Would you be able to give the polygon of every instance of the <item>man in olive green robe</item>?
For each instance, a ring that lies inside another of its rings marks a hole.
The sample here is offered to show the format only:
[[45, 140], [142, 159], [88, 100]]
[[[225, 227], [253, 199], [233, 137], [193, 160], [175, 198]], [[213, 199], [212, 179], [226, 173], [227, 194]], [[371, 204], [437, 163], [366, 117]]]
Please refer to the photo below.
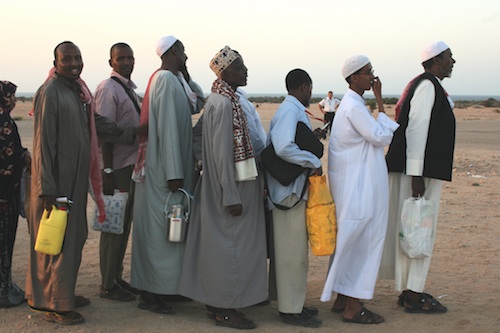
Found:
[[[71, 42], [63, 42], [56, 47], [54, 64], [56, 72], [38, 90], [34, 99], [34, 108], [35, 112], [32, 167], [30, 222], [30, 251], [25, 293], [29, 306], [35, 309], [45, 311], [48, 320], [64, 324], [79, 324], [84, 322], [83, 316], [73, 310], [77, 307], [89, 304], [89, 300], [75, 295], [75, 287], [82, 256], [82, 250], [88, 234], [86, 210], [87, 206], [87, 194], [89, 190], [89, 177], [91, 166], [91, 144], [92, 128], [87, 108], [91, 105], [82, 102], [82, 88], [78, 80], [83, 67], [83, 63], [79, 48]], [[66, 197], [74, 202], [69, 213], [62, 251], [59, 255], [49, 255], [33, 251], [43, 210], [56, 204], [57, 197]], [[107, 139], [114, 142], [133, 143], [135, 136], [133, 129], [124, 131], [105, 118], [94, 114], [95, 129]]]

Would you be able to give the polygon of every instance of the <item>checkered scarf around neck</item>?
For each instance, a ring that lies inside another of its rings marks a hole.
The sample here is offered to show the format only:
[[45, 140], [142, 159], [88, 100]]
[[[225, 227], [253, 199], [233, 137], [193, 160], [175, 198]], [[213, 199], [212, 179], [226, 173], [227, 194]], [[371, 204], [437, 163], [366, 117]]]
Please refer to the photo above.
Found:
[[[247, 124], [247, 119], [238, 101], [238, 97], [228, 84], [223, 80], [219, 78], [214, 81], [211, 91], [226, 97], [230, 99], [232, 107], [233, 125], [233, 155], [237, 173], [236, 178], [241, 181], [255, 179], [257, 173], [254, 156], [253, 149]], [[237, 164], [244, 165], [244, 175], [238, 175], [241, 171]], [[248, 169], [248, 162], [250, 167]]]
[[[90, 166], [89, 179], [92, 193], [91, 194], [95, 201], [98, 209], [98, 220], [100, 223], [104, 222], [106, 218], [104, 201], [103, 200], [103, 191], [101, 171], [102, 165], [99, 153], [97, 133], [94, 115], [94, 99], [86, 83], [79, 77], [76, 81], [79, 88], [79, 94], [80, 100], [85, 106], [87, 112], [88, 118], [90, 138]], [[49, 74], [44, 84], [55, 75], [56, 71], [54, 66], [49, 72]]]
[[[136, 183], [140, 183], [144, 182], [145, 178], [145, 164], [147, 148], [148, 140], [148, 136], [147, 132], [140, 135], [139, 138], [138, 155], [136, 163], [132, 174], [132, 178]], [[149, 93], [150, 87], [152, 80], [155, 75], [160, 69], [158, 69], [150, 76], [148, 83], [144, 96], [141, 107], [140, 120], [140, 126], [148, 125], [149, 119]]]

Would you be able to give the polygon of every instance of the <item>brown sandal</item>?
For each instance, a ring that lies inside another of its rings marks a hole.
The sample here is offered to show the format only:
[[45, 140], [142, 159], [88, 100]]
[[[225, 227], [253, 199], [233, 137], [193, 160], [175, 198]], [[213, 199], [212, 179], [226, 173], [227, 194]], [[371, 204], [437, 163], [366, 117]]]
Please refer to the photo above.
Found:
[[257, 327], [253, 321], [247, 318], [246, 318], [244, 314], [234, 309], [220, 309], [206, 306], [211, 313], [209, 313], [209, 318], [215, 319], [215, 324], [219, 326], [229, 327], [236, 329], [243, 329], [247, 330], [250, 329], [254, 329]]
[[381, 323], [385, 321], [384, 317], [381, 316], [366, 309], [366, 308], [362, 307], [360, 311], [351, 319], [343, 317], [342, 318], [343, 321], [349, 323], [370, 324], [377, 324]]
[[68, 312], [49, 312], [45, 313], [45, 317], [47, 321], [57, 323], [61, 325], [74, 325], [83, 324], [85, 321], [84, 317], [79, 313], [74, 311], [70, 311]]

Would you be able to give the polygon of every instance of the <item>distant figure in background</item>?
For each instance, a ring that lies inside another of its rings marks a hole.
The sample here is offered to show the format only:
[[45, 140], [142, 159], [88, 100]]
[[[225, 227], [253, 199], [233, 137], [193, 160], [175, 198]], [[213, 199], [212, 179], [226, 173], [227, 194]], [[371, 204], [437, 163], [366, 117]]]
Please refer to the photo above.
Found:
[[390, 202], [389, 221], [383, 259], [380, 272], [380, 279], [395, 279], [395, 289], [402, 292], [397, 303], [410, 313], [444, 313], [448, 309], [430, 294], [423, 293], [432, 256], [420, 259], [409, 259], [401, 250], [399, 244], [399, 222], [404, 200], [410, 197], [422, 197], [433, 202], [434, 211], [433, 230], [433, 238], [436, 234], [442, 185], [442, 181], [451, 181], [452, 174], [456, 126], [453, 111], [454, 104], [441, 84], [442, 79], [451, 76], [455, 61], [449, 48], [444, 42], [440, 41], [427, 46], [423, 51], [421, 59], [425, 72], [411, 81], [404, 94], [399, 119], [400, 128], [396, 131], [386, 157], [389, 172], [390, 192]]
[[306, 150], [302, 150], [295, 142], [295, 135], [298, 122], [302, 122], [310, 128], [311, 126], [305, 110], [309, 106], [312, 90], [312, 81], [308, 73], [301, 69], [294, 69], [287, 74], [285, 81], [288, 94], [272, 118], [268, 135], [268, 144], [273, 144], [276, 154], [287, 161], [307, 168], [311, 172], [303, 173], [286, 187], [267, 173], [269, 196], [274, 203], [290, 208], [286, 210], [281, 210], [275, 207], [272, 209], [278, 309], [283, 322], [293, 325], [307, 327], [319, 327], [323, 324], [317, 317], [318, 309], [304, 306], [306, 296], [308, 265], [308, 239], [306, 227], [306, 211], [307, 189], [303, 192], [309, 173], [322, 175], [321, 160], [314, 154]]
[[[342, 319], [346, 322], [366, 324], [377, 324], [384, 321], [383, 317], [364, 308], [360, 299], [372, 299], [383, 249], [389, 204], [387, 168], [384, 157], [384, 147], [389, 144], [398, 125], [385, 114], [382, 97], [382, 85], [380, 79], [374, 76], [370, 59], [362, 54], [347, 59], [342, 68], [342, 74], [349, 86], [338, 109], [329, 142], [328, 171], [330, 190], [336, 205], [336, 214], [338, 227], [336, 248], [321, 298], [323, 302], [330, 300], [333, 292], [338, 293], [332, 311], [342, 313]], [[378, 113], [375, 119], [366, 105], [363, 94], [372, 88], [378, 104]]]
[[[100, 262], [100, 268], [102, 279], [99, 297], [120, 301], [131, 301], [135, 299], [134, 294], [139, 292], [122, 279], [123, 263], [129, 237], [133, 215], [133, 208], [135, 184], [131, 179], [132, 172], [137, 158], [137, 142], [132, 145], [115, 144], [101, 140], [101, 146], [104, 168], [102, 175], [103, 179], [103, 190], [105, 195], [113, 195], [114, 191], [118, 190], [129, 194], [126, 206], [123, 230], [123, 234], [117, 234], [101, 232], [99, 248]], [[111, 46], [109, 64], [112, 68], [111, 77], [101, 82], [96, 89], [95, 96], [96, 112], [122, 126], [139, 127], [140, 102], [134, 90], [136, 86], [130, 78], [133, 71], [135, 62], [133, 50], [126, 43], [118, 43]]]
[[17, 86], [8, 81], [0, 81], [0, 308], [6, 308], [19, 305], [24, 302], [24, 291], [20, 289], [12, 279], [11, 274], [13, 249], [18, 225], [18, 217], [21, 210], [20, 187], [21, 179], [23, 175], [23, 170], [27, 169], [29, 173], [31, 160], [31, 156], [27, 149], [23, 148], [17, 126], [10, 114], [15, 107], [16, 103], [15, 93]]
[[323, 99], [318, 103], [318, 107], [323, 114], [324, 114], [324, 122], [325, 124], [329, 124], [327, 128], [326, 129], [326, 133], [330, 132], [331, 134], [331, 129], [335, 113], [340, 103], [339, 99], [335, 98], [332, 91], [329, 91], [327, 97]]
[[240, 329], [252, 329], [256, 327], [255, 323], [236, 310], [254, 305], [267, 299], [267, 283], [266, 244], [263, 193], [263, 184], [258, 173], [252, 134], [249, 129], [249, 122], [253, 122], [252, 126], [256, 127], [255, 119], [249, 119], [243, 110], [236, 92], [238, 87], [246, 85], [247, 77], [247, 69], [240, 54], [226, 46], [214, 56], [210, 63], [210, 67], [217, 76], [212, 86], [212, 91], [205, 104], [202, 135], [203, 172], [196, 188], [193, 217], [190, 223], [180, 285], [180, 293], [206, 305], [217, 325]]
[[[103, 221], [105, 217], [99, 159], [97, 134], [106, 140], [131, 144], [135, 141], [136, 128], [121, 129], [105, 118], [95, 113], [93, 109], [93, 98], [86, 84], [80, 77], [83, 67], [83, 63], [80, 49], [71, 42], [65, 41], [56, 46], [54, 53], [55, 72], [51, 71], [49, 77], [36, 93], [34, 100], [34, 126], [30, 216], [29, 222], [30, 240], [30, 250], [26, 286], [26, 298], [30, 307], [35, 310], [45, 312], [46, 320], [64, 325], [82, 324], [86, 319], [74, 309], [90, 304], [90, 299], [75, 295], [76, 282], [82, 257], [82, 250], [88, 235], [87, 212], [87, 198], [90, 184], [99, 212], [99, 219]], [[36, 252], [34, 247], [43, 210], [51, 211], [53, 206], [59, 205], [56, 201], [58, 197], [66, 197], [73, 201], [68, 218], [62, 252], [54, 256]]]
[[156, 53], [161, 59], [161, 67], [152, 74], [143, 101], [141, 113], [141, 125], [148, 122], [149, 134], [140, 138], [138, 156], [133, 175], [136, 185], [134, 208], [131, 285], [141, 290], [138, 308], [161, 314], [175, 314], [174, 310], [168, 303], [186, 299], [179, 296], [179, 287], [185, 242], [170, 242], [167, 238], [165, 215], [165, 205], [169, 194], [173, 192], [171, 200], [179, 200], [181, 193], [175, 194], [181, 187], [190, 194], [193, 194], [194, 167], [192, 125], [191, 115], [200, 111], [197, 97], [203, 95], [198, 85], [192, 81], [187, 72], [186, 63], [187, 58], [183, 43], [173, 36], [164, 36], [157, 42]]

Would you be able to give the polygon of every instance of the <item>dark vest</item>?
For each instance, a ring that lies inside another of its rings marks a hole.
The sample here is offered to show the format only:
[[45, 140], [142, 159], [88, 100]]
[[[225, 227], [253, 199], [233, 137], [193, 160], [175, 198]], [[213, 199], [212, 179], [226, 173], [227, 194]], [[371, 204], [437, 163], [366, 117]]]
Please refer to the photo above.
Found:
[[435, 101], [432, 109], [425, 151], [423, 175], [425, 177], [451, 181], [455, 139], [455, 128], [456, 130], [455, 118], [447, 97], [446, 93], [438, 81], [432, 74], [425, 72], [415, 80], [409, 90], [406, 100], [403, 101], [401, 112], [398, 122], [400, 126], [395, 132], [386, 157], [386, 160], [389, 172], [395, 172], [404, 173], [406, 165], [406, 133], [410, 108], [410, 102], [415, 92], [416, 88], [422, 80], [427, 79], [431, 81], [435, 88]]

